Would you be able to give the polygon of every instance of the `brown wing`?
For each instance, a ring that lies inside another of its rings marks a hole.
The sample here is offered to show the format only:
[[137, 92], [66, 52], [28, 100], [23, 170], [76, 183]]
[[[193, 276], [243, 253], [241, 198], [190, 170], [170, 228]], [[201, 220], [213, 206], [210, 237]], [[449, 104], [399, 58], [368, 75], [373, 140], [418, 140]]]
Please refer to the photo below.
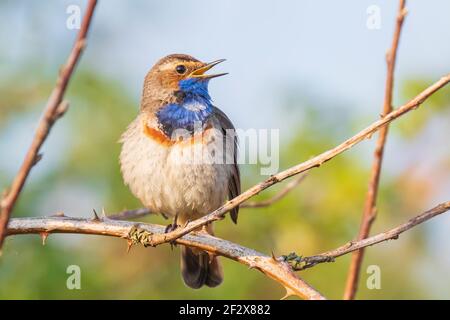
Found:
[[[228, 182], [228, 189], [229, 191], [228, 196], [230, 200], [234, 198], [239, 195], [241, 191], [240, 178], [240, 173], [239, 168], [237, 163], [238, 145], [238, 139], [237, 135], [232, 136], [234, 140], [233, 149], [233, 164], [228, 164], [232, 166], [232, 173]], [[214, 109], [213, 113], [217, 120], [218, 120], [224, 134], [224, 139], [227, 139], [226, 134], [226, 130], [232, 129], [234, 131], [235, 129], [231, 121], [221, 110], [216, 107], [213, 107]], [[233, 222], [237, 223], [239, 208], [238, 206], [231, 210], [230, 215]], [[224, 140], [224, 145], [226, 145], [225, 142]]]

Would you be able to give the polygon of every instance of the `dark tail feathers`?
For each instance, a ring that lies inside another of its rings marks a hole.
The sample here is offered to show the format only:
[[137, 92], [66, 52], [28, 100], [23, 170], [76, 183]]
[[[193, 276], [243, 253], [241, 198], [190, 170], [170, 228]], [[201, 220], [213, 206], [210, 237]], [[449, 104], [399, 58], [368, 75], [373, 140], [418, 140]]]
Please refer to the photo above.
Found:
[[183, 279], [186, 285], [192, 288], [197, 289], [205, 285], [209, 287], [217, 287], [223, 280], [223, 274], [222, 269], [217, 257], [214, 257], [211, 262], [209, 256], [206, 252], [197, 250], [182, 246], [181, 249], [181, 271]]

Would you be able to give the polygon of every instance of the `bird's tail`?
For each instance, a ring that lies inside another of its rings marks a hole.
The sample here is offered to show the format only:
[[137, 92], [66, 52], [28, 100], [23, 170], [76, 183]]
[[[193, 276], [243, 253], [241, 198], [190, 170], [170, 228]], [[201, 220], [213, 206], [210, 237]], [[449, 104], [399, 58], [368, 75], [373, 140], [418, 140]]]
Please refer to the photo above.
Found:
[[[192, 288], [197, 289], [205, 285], [209, 287], [217, 287], [223, 280], [223, 273], [221, 265], [216, 256], [211, 259], [207, 252], [183, 246], [181, 249], [181, 271], [183, 279], [186, 285]], [[212, 233], [212, 229], [207, 227], [208, 233]]]

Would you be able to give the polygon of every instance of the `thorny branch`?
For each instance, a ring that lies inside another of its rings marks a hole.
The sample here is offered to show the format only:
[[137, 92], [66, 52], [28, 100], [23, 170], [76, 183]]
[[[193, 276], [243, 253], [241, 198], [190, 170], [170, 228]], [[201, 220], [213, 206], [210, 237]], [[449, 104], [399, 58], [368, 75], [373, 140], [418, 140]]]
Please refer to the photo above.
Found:
[[[40, 234], [45, 240], [50, 233], [69, 233], [101, 235], [123, 238], [128, 240], [129, 245], [140, 243], [147, 246], [152, 244], [151, 237], [163, 235], [165, 231], [165, 227], [157, 225], [114, 220], [103, 218], [85, 219], [61, 217], [35, 218], [15, 218], [10, 220], [7, 231], [7, 235], [28, 234]], [[304, 299], [320, 300], [325, 298], [318, 292], [296, 275], [287, 263], [231, 242], [211, 236], [203, 232], [193, 232], [176, 240], [176, 243], [198, 248], [215, 255], [220, 255], [246, 265], [250, 268], [258, 270], [279, 283], [287, 290], [286, 296], [296, 295]]]
[[50, 96], [42, 117], [39, 122], [36, 132], [22, 164], [8, 191], [2, 199], [0, 203], [0, 251], [3, 244], [5, 234], [5, 230], [16, 202], [22, 190], [28, 176], [33, 166], [40, 160], [42, 156], [39, 152], [51, 129], [54, 124], [66, 111], [68, 107], [68, 103], [62, 100], [69, 82], [80, 56], [86, 45], [86, 41], [87, 35], [97, 1], [95, 0], [90, 0], [80, 29], [77, 36], [75, 43], [66, 63], [61, 70], [54, 88]]
[[[376, 217], [377, 212], [376, 205], [378, 191], [384, 150], [387, 138], [389, 126], [388, 125], [380, 129], [378, 138], [376, 144], [374, 155], [374, 160], [370, 177], [368, 191], [366, 197], [363, 215], [358, 236], [358, 241], [368, 237], [370, 232], [371, 227]], [[405, 6], [405, 0], [400, 0], [399, 5], [394, 34], [391, 47], [388, 51], [386, 56], [387, 70], [384, 101], [382, 115], [385, 116], [392, 111], [392, 99], [393, 93], [394, 73], [397, 51], [404, 19], [407, 13]], [[344, 295], [344, 299], [349, 300], [353, 300], [356, 294], [361, 267], [364, 255], [364, 248], [353, 253], [347, 279]]]
[[[277, 258], [265, 255], [256, 251], [216, 237], [211, 236], [203, 232], [192, 232], [175, 240], [176, 243], [198, 248], [207, 251], [212, 254], [226, 257], [260, 271], [285, 287], [288, 295], [296, 295], [308, 299], [323, 299], [324, 297], [292, 272], [312, 267], [320, 263], [331, 262], [336, 258], [362, 248], [380, 243], [389, 240], [398, 238], [400, 234], [445, 212], [450, 210], [450, 200], [437, 206], [421, 214], [394, 228], [371, 237], [358, 241], [352, 241], [333, 250], [317, 255], [303, 258], [293, 254]], [[100, 235], [117, 237], [126, 239], [130, 245], [140, 243], [146, 246], [152, 245], [152, 237], [164, 234], [165, 227], [158, 225], [120, 221], [104, 218], [84, 219], [59, 216], [60, 217], [37, 218], [13, 218], [9, 223], [6, 236], [25, 234], [40, 234], [45, 240], [50, 233], [66, 233]]]

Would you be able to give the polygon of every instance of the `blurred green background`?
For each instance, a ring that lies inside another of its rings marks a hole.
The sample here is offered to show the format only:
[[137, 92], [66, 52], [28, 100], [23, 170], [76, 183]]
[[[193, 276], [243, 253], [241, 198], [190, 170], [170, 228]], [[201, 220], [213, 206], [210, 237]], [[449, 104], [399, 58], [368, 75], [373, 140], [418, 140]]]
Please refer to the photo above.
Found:
[[[384, 76], [384, 52], [390, 43], [396, 5], [389, 1], [351, 1], [344, 6], [327, 1], [288, 1], [276, 9], [267, 1], [229, 2], [225, 3], [167, 1], [163, 3], [137, 1], [132, 7], [120, 1], [101, 1], [97, 8], [87, 50], [65, 96], [70, 102], [70, 110], [55, 126], [43, 149], [44, 158], [33, 170], [14, 212], [14, 217], [44, 216], [63, 211], [67, 216], [90, 217], [94, 208], [109, 213], [141, 206], [123, 184], [118, 165], [119, 136], [137, 114], [142, 80], [150, 66], [161, 56], [174, 52], [190, 53], [205, 60], [227, 57], [228, 78], [211, 84], [211, 92], [216, 104], [228, 114], [239, 128], [280, 128], [280, 170], [310, 158], [335, 145], [378, 118], [383, 96]], [[279, 299], [285, 291], [275, 282], [237, 263], [224, 259], [225, 281], [219, 288], [192, 290], [183, 285], [179, 273], [179, 248], [171, 250], [169, 246], [150, 248], [135, 247], [127, 254], [125, 240], [96, 236], [50, 235], [44, 247], [37, 235], [8, 237], [0, 261], [0, 299], [163, 299]], [[285, 198], [269, 208], [242, 209], [237, 227], [228, 218], [216, 225], [216, 235], [266, 253], [311, 255], [334, 248], [355, 237], [359, 226], [368, 180], [374, 143], [372, 139], [312, 171], [305, 181]], [[0, 6], [0, 188], [6, 188], [16, 172], [31, 139], [37, 121], [53, 86], [59, 66], [64, 62], [77, 31], [65, 28], [66, 8], [71, 4], [85, 5], [84, 1], [35, 2], [2, 0]], [[448, 198], [450, 194], [450, 153], [448, 139], [450, 132], [450, 87], [433, 96], [418, 110], [394, 123], [388, 143], [379, 199], [379, 215], [373, 229], [374, 234], [396, 225]], [[450, 219], [444, 215], [401, 236], [399, 240], [375, 246], [367, 250], [358, 297], [367, 299], [450, 298], [450, 241], [448, 234]], [[439, 32], [450, 28], [444, 13], [450, 6], [448, 2], [438, 1], [432, 7], [412, 0], [399, 52], [394, 104], [406, 102], [450, 69], [450, 45]], [[299, 273], [328, 298], [342, 298], [350, 255]], [[366, 8], [374, 3], [382, 8], [382, 29], [373, 31], [366, 28]], [[244, 165], [242, 169], [243, 190], [262, 180], [258, 165]], [[381, 290], [366, 289], [366, 268], [377, 264], [382, 271]], [[67, 290], [68, 265], [78, 265], [81, 269], [81, 290]], [[261, 193], [255, 200], [268, 198], [282, 188], [281, 184]], [[167, 224], [161, 217], [152, 216], [143, 221]], [[270, 18], [265, 25], [260, 17]], [[320, 5], [329, 7], [326, 13]], [[435, 33], [425, 37], [430, 29]]]

